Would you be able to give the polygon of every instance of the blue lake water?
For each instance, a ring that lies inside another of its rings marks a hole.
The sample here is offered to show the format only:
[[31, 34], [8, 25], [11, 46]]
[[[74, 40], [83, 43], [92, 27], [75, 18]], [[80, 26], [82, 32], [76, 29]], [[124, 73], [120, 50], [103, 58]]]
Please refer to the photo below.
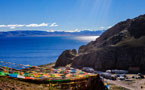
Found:
[[66, 36], [57, 37], [20, 37], [4, 38], [0, 38], [0, 61], [13, 62], [13, 63], [22, 64], [38, 65], [47, 64], [53, 62], [55, 62], [60, 54], [65, 50], [68, 49], [78, 49], [79, 47], [80, 46], [86, 44], [91, 41], [96, 39], [98, 37], [96, 36], [70, 36], [72, 37]]

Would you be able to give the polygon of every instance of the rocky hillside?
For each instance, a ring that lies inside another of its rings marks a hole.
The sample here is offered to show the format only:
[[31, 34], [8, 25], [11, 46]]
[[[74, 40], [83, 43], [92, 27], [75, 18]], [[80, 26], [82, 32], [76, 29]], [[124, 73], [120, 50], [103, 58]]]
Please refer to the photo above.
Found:
[[[77, 54], [70, 61], [70, 57], [68, 60], [72, 63], [73, 68], [74, 67], [80, 68], [85, 67], [92, 67], [98, 70], [115, 69], [124, 69], [128, 70], [129, 68], [136, 67], [140, 68], [141, 71], [145, 70], [145, 15], [142, 15], [138, 17], [133, 19], [128, 19], [125, 21], [119, 23], [109, 29], [105, 32], [98, 38], [94, 41], [91, 42], [86, 45], [80, 47]], [[63, 60], [63, 59], [62, 59], [58, 58], [57, 62]], [[65, 57], [66, 58], [68, 56], [63, 55], [63, 58]], [[56, 66], [62, 66], [58, 64], [57, 64]]]

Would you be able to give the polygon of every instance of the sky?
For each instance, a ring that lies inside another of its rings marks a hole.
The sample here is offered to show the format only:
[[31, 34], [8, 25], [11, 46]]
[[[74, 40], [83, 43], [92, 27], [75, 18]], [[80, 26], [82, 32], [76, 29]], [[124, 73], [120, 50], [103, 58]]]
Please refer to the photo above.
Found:
[[102, 30], [107, 29], [119, 22], [125, 20], [129, 18], [133, 18], [145, 13], [145, 0], [0, 0], [0, 31], [5, 31], [26, 30], [33, 30], [52, 31], [56, 30], [63, 31], [70, 31], [89, 30]]

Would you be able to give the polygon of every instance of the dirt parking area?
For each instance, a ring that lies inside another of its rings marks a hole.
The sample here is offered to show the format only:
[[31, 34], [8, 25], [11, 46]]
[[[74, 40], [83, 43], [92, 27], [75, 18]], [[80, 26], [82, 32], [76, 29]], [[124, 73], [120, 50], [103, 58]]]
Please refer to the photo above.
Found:
[[[145, 79], [140, 79], [132, 78], [132, 76], [136, 76], [135, 77], [138, 75], [134, 74], [127, 74], [129, 75], [125, 75], [129, 78], [126, 80], [118, 80], [120, 79], [114, 80], [105, 79], [103, 80], [109, 84], [111, 85], [109, 86], [114, 86], [114, 84], [117, 88], [117, 85], [121, 89], [112, 89], [115, 90], [145, 90]], [[122, 88], [120, 87], [124, 87], [125, 88]]]

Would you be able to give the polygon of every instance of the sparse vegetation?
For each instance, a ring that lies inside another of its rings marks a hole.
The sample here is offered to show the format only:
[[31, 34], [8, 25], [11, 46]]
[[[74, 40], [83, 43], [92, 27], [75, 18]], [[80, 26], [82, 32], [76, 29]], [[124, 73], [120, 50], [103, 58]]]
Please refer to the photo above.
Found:
[[26, 82], [21, 81], [13, 79], [2, 77], [0, 77], [0, 90], [59, 90], [55, 88], [51, 86], [52, 87], [47, 86], [47, 84], [37, 84]]
[[123, 87], [117, 86], [118, 85], [108, 84], [111, 86], [111, 90], [130, 90]]

